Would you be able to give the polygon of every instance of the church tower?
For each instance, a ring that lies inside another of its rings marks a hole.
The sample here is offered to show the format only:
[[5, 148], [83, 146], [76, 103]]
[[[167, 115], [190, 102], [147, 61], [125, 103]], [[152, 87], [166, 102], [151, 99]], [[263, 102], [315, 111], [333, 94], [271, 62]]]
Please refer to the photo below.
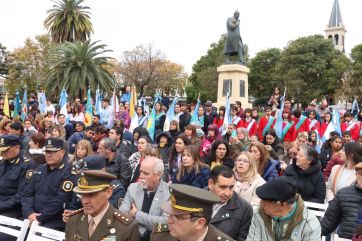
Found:
[[335, 48], [343, 52], [344, 54], [345, 50], [345, 33], [347, 32], [343, 23], [341, 14], [338, 0], [334, 0], [334, 2], [332, 10], [330, 17], [329, 24], [327, 25], [327, 29], [325, 30], [326, 36], [326, 38], [330, 39], [333, 41]]

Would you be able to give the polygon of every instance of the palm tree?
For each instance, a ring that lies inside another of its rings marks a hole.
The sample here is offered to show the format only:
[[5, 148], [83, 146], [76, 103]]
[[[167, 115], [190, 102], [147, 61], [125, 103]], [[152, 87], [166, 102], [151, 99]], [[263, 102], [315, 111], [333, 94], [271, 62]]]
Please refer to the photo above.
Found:
[[90, 20], [90, 14], [87, 10], [91, 8], [85, 6], [81, 6], [84, 0], [56, 0], [58, 1], [53, 2], [57, 4], [52, 6], [54, 7], [46, 12], [50, 15], [48, 15], [44, 22], [45, 28], [49, 31], [52, 39], [55, 43], [80, 41], [85, 41], [89, 38], [91, 33], [93, 33], [93, 28], [92, 24]]
[[48, 73], [47, 72], [45, 87], [47, 92], [54, 96], [58, 96], [63, 88], [67, 91], [69, 96], [75, 98], [83, 98], [88, 88], [95, 90], [99, 87], [109, 93], [111, 92], [114, 86], [114, 81], [110, 73], [105, 69], [109, 64], [108, 60], [113, 58], [103, 56], [106, 52], [110, 52], [110, 50], [105, 50], [106, 45], [101, 44], [97, 45], [98, 41], [93, 43], [89, 41], [71, 43], [67, 42], [56, 46], [51, 52], [51, 67]]

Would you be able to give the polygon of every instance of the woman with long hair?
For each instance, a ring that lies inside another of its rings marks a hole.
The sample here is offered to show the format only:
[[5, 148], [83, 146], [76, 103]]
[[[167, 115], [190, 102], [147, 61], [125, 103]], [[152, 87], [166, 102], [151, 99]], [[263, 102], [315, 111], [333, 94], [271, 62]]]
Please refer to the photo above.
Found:
[[138, 126], [142, 127], [147, 128], [147, 122], [148, 118], [146, 116], [144, 112], [144, 108], [141, 106], [137, 106], [136, 109], [136, 113], [138, 117]]
[[65, 140], [66, 131], [64, 127], [61, 125], [55, 125], [52, 130], [52, 137], [60, 138], [64, 140]]
[[184, 132], [185, 136], [189, 139], [191, 144], [193, 145], [197, 145], [200, 146], [201, 142], [197, 135], [196, 128], [195, 126], [190, 124], [185, 127], [185, 131]]
[[261, 175], [266, 182], [270, 182], [272, 180], [277, 178], [278, 176], [278, 169], [280, 168], [280, 164], [278, 160], [271, 159], [268, 151], [264, 144], [260, 143], [254, 144], [256, 143], [252, 143], [250, 147], [250, 151], [256, 163], [258, 173]]
[[220, 106], [218, 110], [218, 115], [214, 118], [213, 123], [215, 125], [219, 128], [219, 130], [222, 128], [224, 120], [225, 110], [226, 110], [225, 106]]
[[45, 153], [44, 149], [45, 141], [45, 135], [40, 132], [36, 133], [33, 133], [29, 142], [29, 147], [30, 147], [26, 154], [26, 155], [29, 159], [34, 160], [36, 166], [38, 166], [45, 163]]
[[191, 144], [189, 139], [184, 135], [179, 135], [175, 140], [175, 142], [172, 147], [171, 150], [168, 163], [169, 168], [169, 172], [170, 180], [175, 176], [178, 171], [180, 166], [181, 166], [182, 154], [185, 147]]
[[329, 112], [325, 114], [322, 119], [322, 123], [320, 129], [320, 136], [323, 136], [327, 128], [327, 127], [332, 120], [332, 114]]
[[131, 122], [131, 118], [128, 111], [127, 111], [125, 106], [124, 105], [120, 105], [119, 108], [119, 112], [116, 116], [116, 120], [118, 120], [122, 121], [123, 124], [126, 129], [129, 129]]
[[78, 122], [79, 121], [84, 123], [85, 119], [85, 116], [83, 112], [83, 108], [81, 104], [76, 104], [75, 107], [75, 112], [73, 120]]
[[79, 171], [81, 169], [85, 167], [84, 164], [83, 159], [88, 156], [93, 155], [93, 151], [91, 142], [87, 140], [80, 140], [76, 145], [74, 154], [70, 157], [69, 162], [72, 163], [73, 167], [75, 171]]
[[275, 160], [279, 160], [279, 157], [283, 155], [284, 155], [284, 149], [283, 144], [279, 138], [277, 137], [276, 132], [274, 129], [271, 129], [267, 131], [264, 138], [264, 144], [270, 154], [270, 157], [274, 159]]
[[221, 165], [225, 165], [232, 169], [234, 168], [234, 162], [230, 157], [230, 151], [228, 143], [222, 140], [216, 140], [213, 144], [209, 153], [205, 158], [205, 163], [208, 164], [212, 170], [214, 166]]
[[343, 141], [341, 137], [337, 134], [338, 135], [335, 135], [324, 143], [322, 147], [321, 154], [319, 155], [319, 159], [321, 163], [322, 167], [322, 170], [324, 170], [329, 162], [335, 154], [337, 154], [343, 147]]
[[173, 144], [176, 138], [177, 137], [181, 134], [179, 126], [179, 122], [175, 120], [173, 120], [170, 122], [170, 126], [168, 131], [172, 138], [172, 144]]
[[308, 112], [308, 118], [306, 120], [306, 124], [308, 127], [307, 133], [308, 132], [313, 130], [317, 130], [319, 134], [321, 128], [320, 123], [317, 119], [317, 115], [316, 111], [312, 110]]
[[181, 165], [177, 173], [177, 175], [172, 178], [172, 182], [182, 184], [189, 185], [201, 188], [205, 188], [208, 184], [208, 180], [210, 177], [210, 168], [206, 164], [202, 163], [201, 158], [199, 155], [198, 146], [190, 145], [185, 147], [182, 153]]
[[131, 183], [138, 181], [140, 173], [140, 166], [145, 157], [145, 152], [147, 145], [152, 143], [151, 139], [147, 136], [142, 136], [138, 138], [137, 146], [138, 150], [138, 151], [132, 154], [129, 158], [129, 160], [132, 171]]
[[273, 93], [269, 99], [268, 104], [271, 108], [272, 106], [272, 111], [275, 111], [280, 108], [281, 102], [280, 104], [281, 96], [280, 89], [279, 87], [275, 87], [273, 90]]
[[155, 111], [155, 130], [154, 137], [153, 139], [163, 131], [164, 124], [166, 117], [166, 116], [162, 108], [162, 106], [161, 102], [156, 102], [154, 107]]

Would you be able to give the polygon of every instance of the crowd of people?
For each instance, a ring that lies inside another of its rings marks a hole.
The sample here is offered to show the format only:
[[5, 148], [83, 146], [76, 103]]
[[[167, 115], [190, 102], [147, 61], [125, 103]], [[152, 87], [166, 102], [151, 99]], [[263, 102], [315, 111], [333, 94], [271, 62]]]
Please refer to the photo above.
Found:
[[[29, 111], [25, 119], [7, 116], [3, 112], [4, 99], [0, 99], [0, 215], [39, 222], [42, 226], [66, 232], [66, 240], [99, 240], [106, 237], [118, 237], [110, 240], [166, 240], [168, 234], [179, 240], [213, 240], [204, 238], [212, 231], [221, 240], [320, 240], [321, 235], [327, 236], [335, 232], [342, 238], [362, 240], [362, 111], [354, 114], [347, 110], [338, 110], [341, 126], [331, 131], [329, 125], [335, 117], [327, 102], [322, 101], [319, 107], [314, 99], [305, 109], [294, 108], [289, 97], [282, 98], [277, 87], [262, 114], [259, 109], [243, 109], [240, 102], [232, 103], [230, 109], [230, 122], [226, 120], [226, 106], [221, 106], [217, 109], [210, 100], [200, 104], [175, 103], [171, 120], [167, 120], [166, 114], [170, 104], [169, 99], [154, 103], [155, 117], [154, 130], [150, 131], [144, 105], [134, 106], [138, 126], [131, 126], [132, 121], [129, 88], [127, 92], [120, 98], [119, 109], [113, 118], [109, 99], [103, 99], [100, 114], [93, 113], [92, 123], [86, 126], [84, 104], [79, 99], [67, 104], [67, 114], [62, 113], [48, 99], [46, 114], [40, 114], [36, 99], [30, 98], [28, 105]], [[324, 217], [318, 220], [304, 205], [304, 201], [329, 204]], [[278, 113], [283, 117], [281, 137], [277, 132], [276, 124]], [[205, 191], [214, 194], [209, 199], [193, 194], [194, 190]], [[185, 194], [188, 186], [196, 188]], [[163, 203], [171, 203], [171, 209], [165, 207]], [[12, 240], [4, 237], [0, 235], [0, 240]], [[112, 118], [115, 124], [108, 126]], [[326, 131], [330, 134], [324, 140]]]

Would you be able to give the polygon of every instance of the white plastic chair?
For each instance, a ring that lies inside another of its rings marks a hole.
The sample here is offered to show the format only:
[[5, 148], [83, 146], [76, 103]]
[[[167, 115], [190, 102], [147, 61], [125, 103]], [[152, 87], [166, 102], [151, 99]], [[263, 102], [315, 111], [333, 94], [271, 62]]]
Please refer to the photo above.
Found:
[[17, 241], [23, 241], [25, 238], [28, 228], [29, 224], [29, 220], [26, 220], [28, 219], [22, 221], [17, 219], [4, 216], [0, 215], [0, 233], [2, 233], [15, 237], [17, 237]]
[[55, 230], [48, 228], [46, 228], [41, 226], [40, 227], [38, 222], [34, 221], [31, 226], [28, 236], [27, 240], [25, 241], [61, 241], [65, 240], [65, 234], [66, 233]]
[[339, 234], [334, 234], [333, 237], [333, 241], [350, 241], [350, 239], [341, 238], [337, 235]]
[[[315, 216], [323, 218], [322, 217], [324, 216], [325, 212], [327, 209], [328, 208], [328, 204], [323, 204], [311, 202], [304, 201], [304, 203], [305, 207], [313, 213], [314, 213]], [[314, 210], [314, 209], [318, 209], [319, 210]]]

